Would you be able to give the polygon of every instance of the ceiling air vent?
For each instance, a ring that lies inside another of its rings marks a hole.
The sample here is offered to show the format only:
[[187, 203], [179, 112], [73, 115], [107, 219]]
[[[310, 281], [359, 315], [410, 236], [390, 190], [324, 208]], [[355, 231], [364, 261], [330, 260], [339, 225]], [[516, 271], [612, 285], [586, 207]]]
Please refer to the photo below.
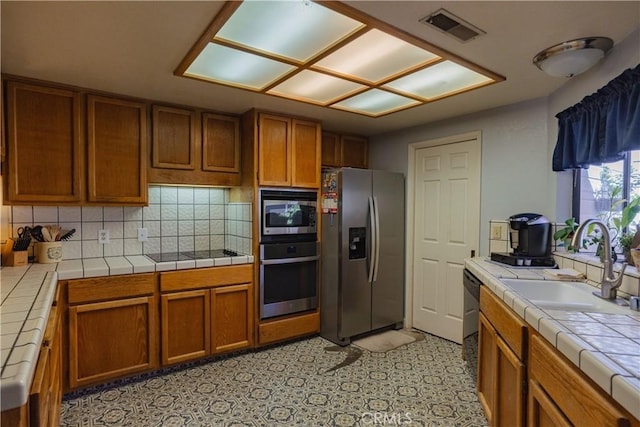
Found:
[[418, 20], [421, 22], [432, 26], [444, 33], [453, 37], [462, 42], [466, 42], [486, 33], [482, 30], [472, 25], [444, 9], [439, 9], [439, 10], [430, 15]]

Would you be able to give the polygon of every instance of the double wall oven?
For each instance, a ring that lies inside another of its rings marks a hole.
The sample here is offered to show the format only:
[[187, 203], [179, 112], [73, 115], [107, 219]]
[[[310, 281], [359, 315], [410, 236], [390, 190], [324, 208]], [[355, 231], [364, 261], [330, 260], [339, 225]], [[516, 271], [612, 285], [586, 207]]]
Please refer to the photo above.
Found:
[[260, 239], [260, 318], [264, 319], [314, 309], [318, 307], [319, 245], [317, 239], [317, 192], [283, 189], [260, 188], [259, 193], [260, 213], [259, 217]]

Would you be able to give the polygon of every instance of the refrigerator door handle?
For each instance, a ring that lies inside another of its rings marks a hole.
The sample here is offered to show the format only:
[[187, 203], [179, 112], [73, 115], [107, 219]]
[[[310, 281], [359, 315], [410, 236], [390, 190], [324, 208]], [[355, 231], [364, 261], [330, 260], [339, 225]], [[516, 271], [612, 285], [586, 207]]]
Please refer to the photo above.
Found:
[[375, 221], [374, 206], [373, 199], [370, 195], [368, 198], [369, 206], [369, 218], [371, 226], [371, 242], [370, 247], [369, 266], [368, 283], [372, 284], [374, 275], [375, 261], [375, 253], [377, 233], [376, 225]]
[[379, 214], [378, 201], [376, 197], [374, 197], [374, 215], [376, 232], [375, 241], [375, 262], [374, 271], [373, 282], [377, 281], [379, 265], [380, 251], [380, 227]]

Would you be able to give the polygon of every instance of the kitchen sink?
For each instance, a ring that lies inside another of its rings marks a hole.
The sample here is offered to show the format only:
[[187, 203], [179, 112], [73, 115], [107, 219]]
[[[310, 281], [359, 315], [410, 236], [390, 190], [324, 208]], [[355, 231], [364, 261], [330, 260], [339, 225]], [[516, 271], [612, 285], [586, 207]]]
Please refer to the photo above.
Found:
[[543, 309], [549, 309], [569, 311], [580, 311], [619, 314], [630, 314], [630, 308], [618, 305], [616, 302], [602, 299], [592, 294], [598, 289], [581, 282], [573, 282], [549, 280], [505, 279], [500, 280], [515, 293], [528, 300], [533, 304]]

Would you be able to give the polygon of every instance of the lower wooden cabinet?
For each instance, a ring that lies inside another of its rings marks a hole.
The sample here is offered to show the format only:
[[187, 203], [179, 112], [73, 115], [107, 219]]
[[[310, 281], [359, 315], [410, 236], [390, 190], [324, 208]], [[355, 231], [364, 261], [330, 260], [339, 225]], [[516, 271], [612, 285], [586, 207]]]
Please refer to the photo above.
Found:
[[162, 335], [161, 339], [162, 343], [161, 356], [163, 365], [171, 364], [204, 357], [210, 354], [210, 335], [210, 290], [197, 290], [167, 294], [161, 296], [161, 310], [162, 316], [161, 325]]
[[116, 276], [92, 279], [81, 279], [69, 282], [68, 287], [69, 306], [68, 310], [69, 336], [69, 388], [80, 387], [154, 369], [157, 365], [158, 354], [156, 338], [157, 332], [157, 301], [154, 295], [155, 283], [153, 273], [128, 276]]
[[219, 353], [251, 347], [252, 343], [253, 318], [252, 295], [252, 285], [247, 283], [233, 286], [218, 287], [211, 290], [211, 314], [213, 338], [212, 353]]
[[530, 385], [528, 423], [529, 427], [540, 426], [614, 426], [638, 426], [640, 423], [588, 378], [576, 367], [540, 336], [533, 333], [530, 340], [529, 367]]
[[161, 302], [161, 317], [162, 365], [168, 365], [200, 358], [214, 354], [253, 347], [253, 308], [252, 265], [241, 266], [217, 267], [206, 269], [198, 269], [187, 272], [169, 272], [160, 274]]
[[481, 310], [479, 324], [478, 387], [478, 396], [489, 423], [493, 426], [521, 426], [525, 425], [526, 401], [526, 366], [524, 362], [526, 358], [526, 334], [527, 328], [522, 320], [499, 300], [487, 291], [486, 287], [481, 287], [480, 306]]

